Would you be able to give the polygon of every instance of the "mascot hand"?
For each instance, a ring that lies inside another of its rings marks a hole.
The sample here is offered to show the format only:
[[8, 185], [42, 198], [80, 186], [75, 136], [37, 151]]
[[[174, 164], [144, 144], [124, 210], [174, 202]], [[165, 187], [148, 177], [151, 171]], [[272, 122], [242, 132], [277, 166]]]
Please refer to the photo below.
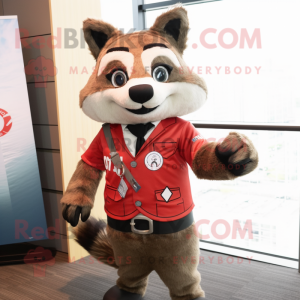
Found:
[[62, 211], [63, 217], [67, 222], [71, 224], [71, 226], [76, 227], [79, 221], [79, 217], [81, 213], [81, 219], [83, 222], [87, 221], [90, 215], [91, 209], [93, 207], [89, 206], [86, 206], [70, 205], [63, 203]]
[[230, 133], [223, 141], [223, 142], [217, 145], [215, 151], [216, 155], [220, 161], [224, 164], [231, 173], [236, 176], [241, 176], [249, 173], [257, 167], [258, 163], [258, 154], [254, 146], [250, 140], [244, 135], [236, 132], [230, 132]]

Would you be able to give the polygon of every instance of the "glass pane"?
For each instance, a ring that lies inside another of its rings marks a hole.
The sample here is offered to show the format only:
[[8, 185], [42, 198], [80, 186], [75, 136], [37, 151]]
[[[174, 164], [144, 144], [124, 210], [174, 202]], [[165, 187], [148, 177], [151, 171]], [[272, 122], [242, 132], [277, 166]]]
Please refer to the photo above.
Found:
[[[300, 1], [294, 0], [283, 1], [275, 0], [228, 0], [185, 6], [190, 20], [190, 28], [188, 46], [184, 54], [184, 58], [190, 69], [204, 78], [208, 86], [208, 100], [202, 109], [186, 117], [188, 120], [206, 122], [228, 122], [300, 124], [300, 91], [298, 87], [300, 80], [300, 61], [299, 57], [300, 49], [300, 41], [299, 37], [300, 25], [299, 13], [300, 9]], [[146, 28], [150, 27], [157, 16], [167, 9], [146, 12]]]
[[[191, 170], [190, 174], [193, 197], [196, 205], [194, 212], [195, 219], [198, 223], [201, 236], [204, 240], [247, 249], [293, 258], [298, 258], [299, 236], [299, 211], [300, 189], [300, 133], [293, 132], [258, 131], [238, 130], [246, 135], [254, 142], [259, 154], [259, 165], [255, 171], [243, 177], [230, 181], [215, 181], [203, 180], [199, 181]], [[229, 130], [215, 129], [200, 129], [199, 132], [211, 141], [216, 137], [216, 141], [227, 136]], [[243, 238], [237, 230], [238, 226], [246, 230]], [[209, 224], [204, 224], [202, 220], [208, 220]], [[225, 223], [229, 230], [225, 233]]]
[[133, 22], [133, 17], [132, 0], [113, 0], [115, 1], [100, 0], [101, 10], [101, 20], [109, 23], [126, 34], [132, 32], [134, 27]]

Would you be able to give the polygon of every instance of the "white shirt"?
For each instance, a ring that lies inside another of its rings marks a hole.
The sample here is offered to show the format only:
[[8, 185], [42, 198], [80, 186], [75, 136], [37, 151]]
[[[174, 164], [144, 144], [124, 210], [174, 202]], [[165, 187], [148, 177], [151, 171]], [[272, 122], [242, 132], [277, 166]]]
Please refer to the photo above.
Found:
[[[121, 125], [122, 127], [123, 135], [125, 142], [126, 145], [131, 154], [135, 157], [135, 151], [136, 147], [137, 137], [130, 132], [128, 128], [125, 127], [128, 125]], [[158, 121], [154, 122], [150, 122], [155, 125], [148, 131], [144, 137], [145, 141], [146, 141], [156, 127], [160, 122], [161, 121]]]

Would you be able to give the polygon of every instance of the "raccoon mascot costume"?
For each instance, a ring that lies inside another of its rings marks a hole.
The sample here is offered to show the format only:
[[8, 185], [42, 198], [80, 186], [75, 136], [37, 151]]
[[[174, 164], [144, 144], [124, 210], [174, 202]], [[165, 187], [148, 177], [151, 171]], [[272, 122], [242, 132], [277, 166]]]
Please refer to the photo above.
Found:
[[[232, 131], [221, 143], [207, 142], [190, 123], [178, 117], [196, 111], [205, 103], [207, 96], [207, 88], [203, 79], [190, 72], [182, 57], [186, 47], [189, 24], [186, 9], [176, 6], [157, 18], [150, 30], [124, 34], [109, 24], [98, 20], [86, 19], [83, 26], [85, 39], [93, 56], [97, 60], [95, 72], [80, 93], [80, 106], [85, 114], [96, 121], [105, 123], [102, 128], [80, 160], [61, 201], [65, 220], [73, 226], [77, 242], [98, 260], [118, 269], [118, 278], [115, 286], [107, 291], [103, 299], [142, 299], [146, 291], [148, 275], [155, 270], [168, 289], [173, 300], [201, 299], [205, 296], [200, 284], [200, 275], [197, 269], [199, 258], [199, 239], [192, 213], [194, 207], [188, 173], [188, 164], [199, 179], [218, 180], [230, 180], [248, 173], [255, 169], [258, 163], [258, 155], [251, 141], [246, 136]], [[104, 172], [106, 183], [104, 195], [107, 222], [89, 218], [98, 186]]]

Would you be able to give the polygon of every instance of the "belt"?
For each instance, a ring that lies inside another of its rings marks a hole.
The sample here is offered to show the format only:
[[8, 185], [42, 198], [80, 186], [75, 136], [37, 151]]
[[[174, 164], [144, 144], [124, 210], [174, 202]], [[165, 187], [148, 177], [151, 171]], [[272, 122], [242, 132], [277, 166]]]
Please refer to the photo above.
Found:
[[117, 220], [107, 216], [108, 225], [112, 228], [118, 231], [125, 232], [133, 232], [139, 234], [169, 234], [178, 232], [187, 228], [193, 224], [194, 220], [192, 212], [186, 216], [180, 219], [173, 221], [164, 222], [158, 221], [153, 220], [141, 214], [139, 214], [133, 218], [126, 220]]

